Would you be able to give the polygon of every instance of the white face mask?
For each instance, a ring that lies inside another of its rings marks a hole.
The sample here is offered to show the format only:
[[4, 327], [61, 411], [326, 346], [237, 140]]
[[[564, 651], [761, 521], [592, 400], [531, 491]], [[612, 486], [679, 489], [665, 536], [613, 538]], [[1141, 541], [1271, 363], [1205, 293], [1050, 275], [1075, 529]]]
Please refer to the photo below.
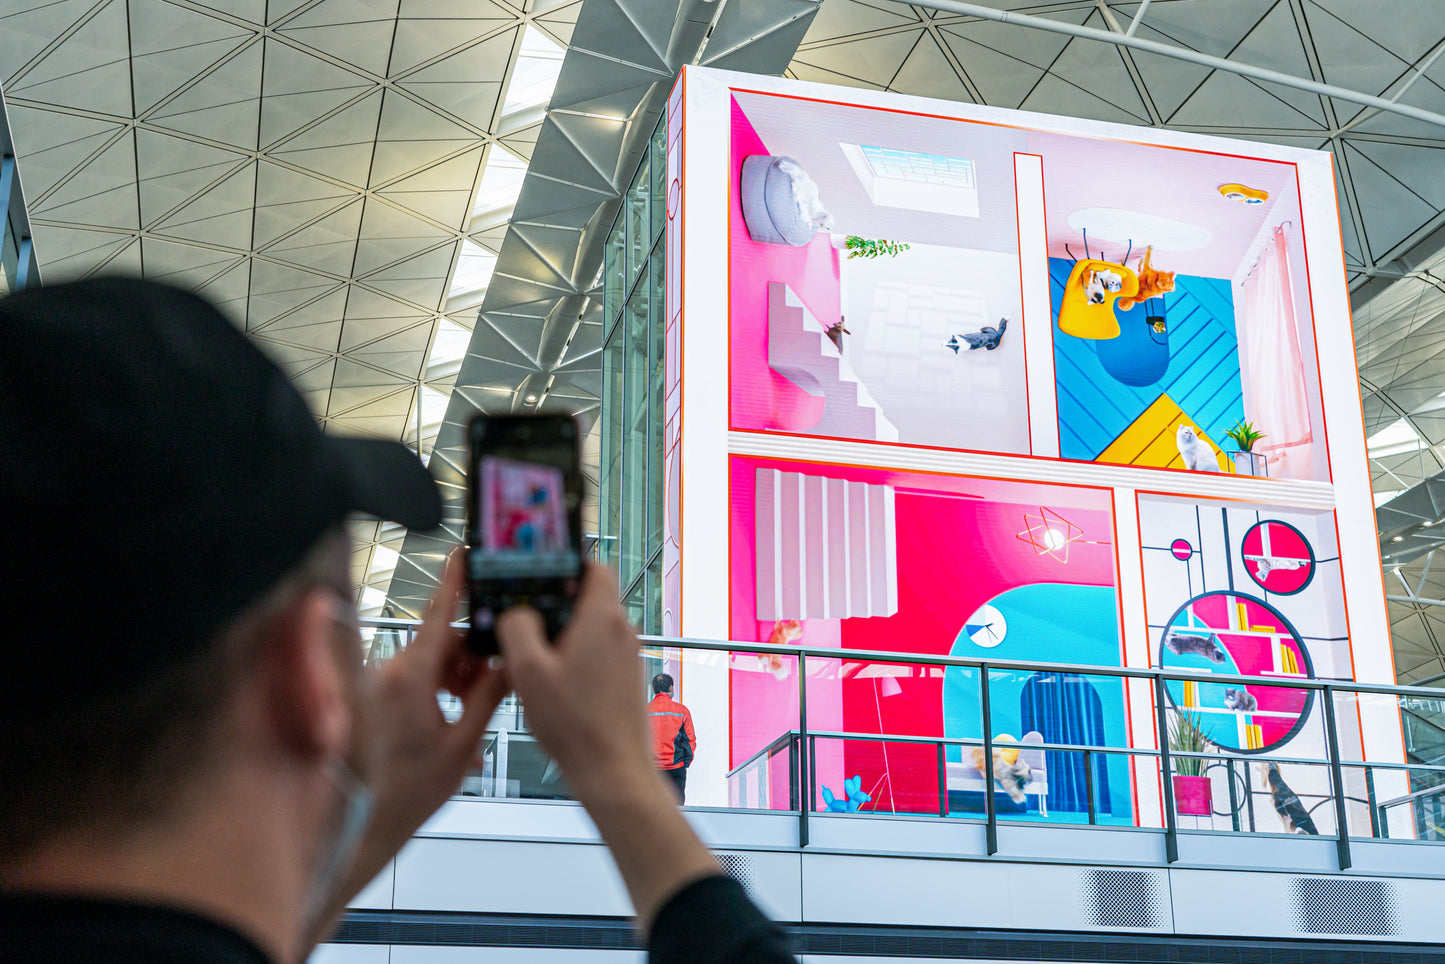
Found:
[[318, 856], [316, 868], [307, 896], [304, 934], [315, 934], [323, 922], [319, 919], [326, 912], [331, 899], [350, 869], [361, 841], [369, 825], [374, 809], [374, 793], [339, 756], [327, 763], [326, 773], [342, 799], [342, 806]]

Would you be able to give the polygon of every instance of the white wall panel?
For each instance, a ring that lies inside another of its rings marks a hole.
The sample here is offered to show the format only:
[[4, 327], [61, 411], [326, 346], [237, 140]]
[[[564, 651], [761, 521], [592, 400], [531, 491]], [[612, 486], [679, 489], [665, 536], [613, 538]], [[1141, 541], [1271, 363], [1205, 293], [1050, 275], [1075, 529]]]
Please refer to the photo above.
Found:
[[436, 839], [414, 839], [396, 858], [395, 907], [399, 910], [431, 910], [503, 913], [539, 913], [627, 917], [633, 910], [609, 852], [602, 845], [588, 844]]

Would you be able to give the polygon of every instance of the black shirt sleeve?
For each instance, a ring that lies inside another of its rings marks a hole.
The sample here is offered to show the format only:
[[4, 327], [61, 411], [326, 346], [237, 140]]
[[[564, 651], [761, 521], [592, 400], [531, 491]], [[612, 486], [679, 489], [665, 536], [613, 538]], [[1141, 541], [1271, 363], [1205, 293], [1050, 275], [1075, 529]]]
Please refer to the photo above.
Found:
[[747, 897], [741, 885], [730, 877], [719, 875], [696, 880], [674, 895], [663, 905], [653, 925], [648, 944], [650, 964], [796, 964], [796, 958], [790, 953], [787, 938], [779, 927], [765, 917]]

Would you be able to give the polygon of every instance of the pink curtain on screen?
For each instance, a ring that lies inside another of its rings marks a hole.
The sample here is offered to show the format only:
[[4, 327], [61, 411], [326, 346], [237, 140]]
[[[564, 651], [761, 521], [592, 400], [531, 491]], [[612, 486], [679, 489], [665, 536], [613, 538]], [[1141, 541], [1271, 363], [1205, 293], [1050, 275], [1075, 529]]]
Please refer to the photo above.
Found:
[[1245, 408], [1256, 430], [1266, 434], [1255, 449], [1268, 455], [1272, 477], [1308, 478], [1311, 472], [1312, 434], [1303, 364], [1295, 322], [1296, 318], [1285, 228], [1276, 227], [1256, 266], [1243, 284], [1244, 334], [1247, 347], [1244, 361], [1249, 392]]

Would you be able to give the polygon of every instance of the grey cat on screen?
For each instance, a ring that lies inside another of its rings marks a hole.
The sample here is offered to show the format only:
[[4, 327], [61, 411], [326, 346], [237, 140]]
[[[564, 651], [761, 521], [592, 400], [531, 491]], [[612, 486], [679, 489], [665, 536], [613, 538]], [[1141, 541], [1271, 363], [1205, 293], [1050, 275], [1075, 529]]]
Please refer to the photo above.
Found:
[[1008, 318], [1004, 317], [1000, 321], [997, 328], [990, 326], [983, 327], [979, 332], [958, 334], [951, 336], [944, 346], [950, 348], [957, 354], [960, 348], [966, 346], [968, 350], [975, 350], [981, 348], [990, 351], [995, 350], [999, 345], [1008, 325]]
[[1239, 712], [1253, 712], [1258, 710], [1258, 699], [1245, 689], [1225, 688], [1224, 703], [1226, 709]]
[[1171, 652], [1177, 655], [1194, 654], [1201, 655], [1215, 663], [1225, 663], [1226, 656], [1214, 633], [1198, 633], [1182, 632], [1176, 629], [1169, 629], [1165, 634], [1162, 640], [1164, 646]]

